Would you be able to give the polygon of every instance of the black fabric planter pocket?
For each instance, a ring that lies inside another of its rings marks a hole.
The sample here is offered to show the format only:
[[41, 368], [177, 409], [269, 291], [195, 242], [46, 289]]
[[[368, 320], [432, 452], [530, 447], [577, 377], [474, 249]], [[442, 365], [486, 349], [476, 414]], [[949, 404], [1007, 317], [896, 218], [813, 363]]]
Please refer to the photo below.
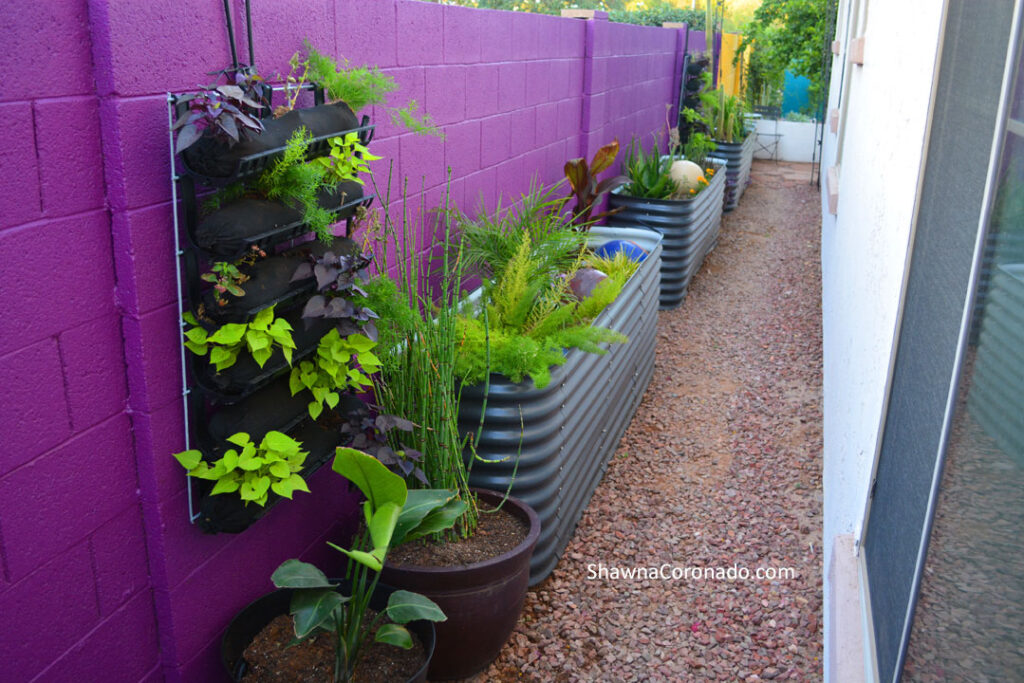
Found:
[[211, 138], [204, 137], [183, 152], [182, 157], [185, 169], [204, 183], [211, 185], [223, 185], [261, 172], [282, 156], [286, 143], [296, 129], [304, 126], [314, 139], [307, 154], [308, 158], [315, 158], [329, 152], [327, 138], [355, 129], [359, 126], [357, 117], [343, 101], [306, 109], [294, 110], [277, 119], [267, 119], [263, 121], [265, 130], [259, 135], [230, 147]]
[[[240, 353], [236, 363], [223, 371], [217, 372], [206, 356], [194, 358], [194, 363], [196, 382], [203, 390], [216, 396], [221, 403], [232, 403], [243, 399], [283, 373], [290, 372], [290, 367], [280, 348], [275, 348], [274, 352], [261, 369], [246, 349]], [[315, 352], [320, 339], [334, 327], [336, 321], [327, 319], [302, 319], [300, 309], [293, 309], [285, 318], [293, 328], [292, 336], [296, 346], [292, 359], [293, 366]]]
[[[261, 199], [248, 198], [232, 202], [202, 220], [196, 228], [194, 239], [196, 246], [223, 260], [234, 261], [248, 253], [254, 245], [267, 251], [277, 244], [307, 233], [309, 229], [303, 221], [302, 211], [278, 202]], [[334, 192], [322, 192], [319, 197], [319, 203], [322, 208], [337, 212], [336, 218], [339, 222], [354, 213], [355, 207], [363, 197], [363, 188], [358, 182], [350, 181], [339, 185]]]
[[296, 396], [291, 395], [288, 376], [285, 375], [274, 381], [264, 389], [239, 402], [221, 407], [210, 415], [207, 427], [208, 443], [202, 444], [200, 449], [205, 453], [212, 454], [214, 459], [219, 458], [225, 447], [227, 438], [239, 432], [248, 433], [252, 441], [258, 444], [269, 430], [288, 432], [308, 417], [307, 405], [312, 398], [308, 391], [300, 391]]
[[213, 288], [207, 290], [202, 297], [206, 318], [217, 326], [227, 323], [246, 323], [260, 311], [272, 305], [283, 304], [276, 312], [279, 316], [283, 309], [300, 297], [311, 295], [315, 288], [315, 279], [311, 277], [292, 282], [292, 278], [297, 268], [310, 255], [320, 257], [330, 250], [337, 255], [358, 253], [358, 245], [348, 238], [340, 237], [334, 239], [330, 245], [317, 241], [304, 244], [297, 248], [261, 260], [244, 270], [250, 279], [241, 285], [245, 291], [244, 297], [227, 296], [227, 305], [221, 306], [216, 303]]

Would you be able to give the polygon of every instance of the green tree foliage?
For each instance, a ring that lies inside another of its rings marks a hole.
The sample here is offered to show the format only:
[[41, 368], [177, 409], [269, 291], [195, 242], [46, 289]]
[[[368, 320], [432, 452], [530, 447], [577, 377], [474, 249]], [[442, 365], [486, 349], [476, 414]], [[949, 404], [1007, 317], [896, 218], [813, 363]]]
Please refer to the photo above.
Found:
[[786, 69], [810, 80], [810, 102], [818, 103], [824, 92], [824, 77], [822, 69], [823, 52], [825, 48], [826, 0], [764, 0], [755, 12], [753, 20], [747, 25], [740, 52], [753, 45], [754, 52], [751, 58], [751, 72], [748, 84], [748, 92], [753, 89], [751, 100], [764, 88], [781, 90]]
[[684, 9], [666, 0], [661, 0], [648, 3], [648, 6], [642, 9], [630, 10], [613, 10], [609, 12], [609, 21], [651, 26], [660, 26], [665, 22], [686, 22], [691, 29], [703, 31], [705, 26], [705, 13], [703, 9]]
[[606, 11], [625, 9], [626, 0], [429, 0], [443, 4], [451, 4], [484, 9], [493, 9], [558, 15], [562, 9], [594, 9]]

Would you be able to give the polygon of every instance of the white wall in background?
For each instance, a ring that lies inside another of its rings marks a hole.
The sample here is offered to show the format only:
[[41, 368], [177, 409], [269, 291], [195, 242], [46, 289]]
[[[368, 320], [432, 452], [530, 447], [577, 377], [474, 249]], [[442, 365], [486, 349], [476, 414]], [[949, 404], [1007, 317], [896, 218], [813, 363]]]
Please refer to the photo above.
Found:
[[[877, 1], [841, 0], [836, 38], [840, 43], [840, 55], [834, 55], [828, 110], [840, 111], [838, 132], [831, 133], [827, 112], [822, 164], [822, 298], [824, 349], [824, 567], [831, 566], [832, 543], [838, 534], [855, 533], [859, 542], [885, 399], [891, 355], [925, 143], [941, 24], [942, 4], [928, 0]], [[825, 595], [825, 671], [830, 672], [831, 586], [826, 576]], [[837, 216], [829, 214], [829, 169], [833, 167], [838, 191]], [[853, 40], [864, 37], [864, 65], [847, 63]]]
[[812, 122], [801, 122], [761, 119], [756, 122], [755, 130], [758, 144], [755, 148], [754, 157], [760, 159], [772, 158], [771, 153], [773, 145], [777, 142], [777, 151], [774, 158], [780, 161], [802, 162], [811, 163], [815, 148], [815, 136], [816, 124]]

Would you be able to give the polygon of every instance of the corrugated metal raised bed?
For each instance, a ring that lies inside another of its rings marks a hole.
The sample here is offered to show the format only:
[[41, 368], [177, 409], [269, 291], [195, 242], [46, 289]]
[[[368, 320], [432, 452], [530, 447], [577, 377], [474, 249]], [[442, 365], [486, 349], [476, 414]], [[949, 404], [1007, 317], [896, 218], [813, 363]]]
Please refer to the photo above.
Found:
[[1024, 331], [1024, 264], [1005, 264], [996, 268], [993, 273], [979, 335], [973, 381], [969, 394], [968, 405], [971, 413], [985, 431], [1007, 455], [1015, 459], [1019, 465], [1024, 465], [1024, 412], [1020, 409], [1024, 402]]
[[643, 227], [655, 230], [663, 235], [660, 280], [660, 309], [667, 310], [680, 306], [686, 295], [689, 283], [702, 264], [705, 257], [717, 243], [720, 230], [726, 174], [723, 167], [718, 167], [707, 188], [691, 199], [646, 199], [624, 195], [619, 188], [609, 195], [609, 209], [622, 208], [613, 218], [617, 224]]
[[730, 211], [736, 207], [749, 181], [755, 145], [755, 135], [751, 133], [740, 143], [729, 143], [715, 140], [717, 147], [711, 159], [726, 165], [726, 183], [724, 199], [724, 211]]
[[[650, 253], [615, 301], [595, 319], [595, 324], [615, 329], [629, 337], [628, 343], [611, 345], [608, 355], [597, 355], [570, 349], [566, 364], [552, 369], [552, 381], [543, 389], [536, 389], [531, 381], [516, 384], [497, 374], [491, 377], [484, 424], [477, 450], [479, 457], [491, 462], [474, 462], [469, 482], [474, 486], [504, 491], [513, 478], [512, 493], [532, 506], [541, 519], [541, 533], [531, 561], [530, 584], [534, 585], [548, 576], [564, 550], [648, 384], [653, 371], [658, 304], [657, 299], [662, 237], [654, 231], [632, 228], [592, 228], [589, 234], [596, 245], [611, 239], [633, 240]], [[467, 434], [477, 432], [484, 403], [483, 386], [464, 388], [459, 411], [460, 428]]]

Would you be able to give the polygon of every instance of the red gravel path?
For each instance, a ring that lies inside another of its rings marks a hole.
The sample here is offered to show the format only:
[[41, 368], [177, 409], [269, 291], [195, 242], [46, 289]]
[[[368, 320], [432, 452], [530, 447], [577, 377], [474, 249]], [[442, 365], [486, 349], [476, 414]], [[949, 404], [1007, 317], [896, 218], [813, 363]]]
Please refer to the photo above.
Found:
[[[473, 680], [600, 681], [821, 680], [821, 360], [819, 244], [820, 202], [807, 165], [755, 162], [752, 182], [735, 211], [725, 215], [720, 242], [694, 280], [682, 308], [660, 314], [656, 370], [650, 386], [566, 552], [552, 576], [529, 592], [522, 620], [496, 663]], [[607, 567], [723, 568], [796, 570], [795, 579], [588, 579], [588, 564]]]

